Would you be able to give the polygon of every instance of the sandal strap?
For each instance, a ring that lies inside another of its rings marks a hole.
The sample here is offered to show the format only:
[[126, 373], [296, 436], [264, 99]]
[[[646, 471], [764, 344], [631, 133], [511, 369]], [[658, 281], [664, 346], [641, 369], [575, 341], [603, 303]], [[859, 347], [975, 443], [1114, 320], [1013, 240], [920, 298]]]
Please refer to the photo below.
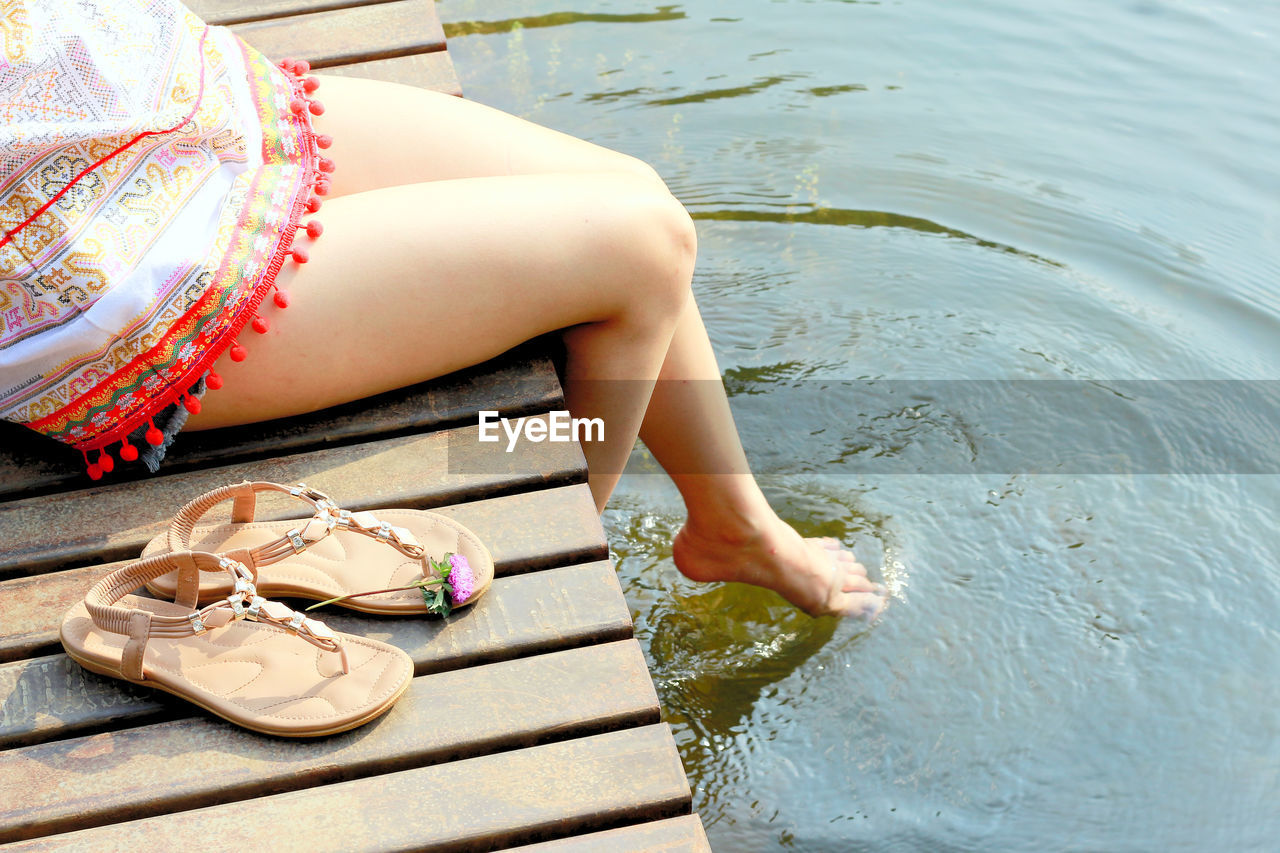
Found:
[[[229, 557], [204, 552], [181, 551], [160, 554], [129, 564], [110, 573], [93, 585], [85, 596], [85, 605], [93, 622], [101, 629], [130, 637], [122, 659], [125, 677], [142, 681], [142, 656], [147, 640], [153, 637], [173, 639], [198, 635], [241, 619], [273, 624], [324, 650], [340, 654], [344, 674], [350, 671], [347, 654], [338, 636], [321, 621], [307, 617], [283, 604], [257, 595], [253, 574], [245, 564]], [[164, 616], [142, 609], [118, 606], [117, 601], [145, 584], [176, 569], [180, 579], [202, 571], [227, 571], [233, 579], [233, 591], [225, 598], [182, 616]]]
[[189, 549], [194, 529], [198, 521], [215, 506], [228, 500], [233, 500], [232, 519], [234, 523], [248, 523], [254, 521], [257, 493], [268, 491], [283, 492], [310, 504], [314, 509], [314, 515], [279, 538], [247, 551], [248, 563], [256, 580], [256, 567], [274, 563], [301, 552], [332, 533], [336, 529], [343, 528], [384, 542], [408, 557], [422, 561], [425, 570], [425, 549], [408, 529], [383, 522], [367, 511], [351, 512], [339, 508], [327, 494], [300, 483], [292, 487], [267, 481], [245, 481], [240, 483], [215, 489], [191, 501], [176, 514], [168, 531], [168, 548], [175, 552]]
[[318, 512], [320, 500], [328, 500], [327, 495], [302, 484], [292, 487], [266, 481], [246, 481], [214, 489], [191, 500], [179, 510], [171, 522], [167, 534], [167, 543], [170, 551], [188, 550], [195, 526], [213, 507], [228, 500], [233, 500], [232, 523], [248, 523], [254, 521], [256, 508], [256, 494], [261, 491], [277, 491], [290, 494], [311, 504]]

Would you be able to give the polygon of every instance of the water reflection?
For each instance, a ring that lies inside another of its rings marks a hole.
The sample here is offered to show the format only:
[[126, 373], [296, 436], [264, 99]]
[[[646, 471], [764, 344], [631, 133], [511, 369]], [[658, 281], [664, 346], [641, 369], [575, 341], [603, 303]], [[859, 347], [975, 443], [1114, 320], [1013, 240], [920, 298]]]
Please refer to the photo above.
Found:
[[558, 12], [487, 21], [477, 20], [444, 22], [444, 31], [447, 38], [452, 39], [468, 36], [510, 32], [515, 30], [565, 26], [571, 24], [595, 22], [612, 24], [625, 23], [647, 23], [678, 20], [686, 16], [679, 6], [659, 6], [653, 13], [618, 13]]
[[809, 75], [783, 75], [760, 78], [750, 84], [734, 87], [720, 88], [701, 91], [675, 97], [655, 99], [644, 102], [646, 106], [670, 106], [700, 103], [729, 98], [734, 98], [752, 95], [778, 85], [796, 79], [800, 79]]
[[989, 240], [922, 218], [885, 211], [844, 209], [791, 204], [780, 210], [735, 208], [710, 210], [696, 206], [690, 213], [695, 220], [706, 220], [752, 222], [797, 223], [867, 228], [904, 228], [927, 234], [934, 234], [961, 240], [986, 248], [1015, 255], [1054, 267], [1063, 267], [1062, 263], [1012, 246]]

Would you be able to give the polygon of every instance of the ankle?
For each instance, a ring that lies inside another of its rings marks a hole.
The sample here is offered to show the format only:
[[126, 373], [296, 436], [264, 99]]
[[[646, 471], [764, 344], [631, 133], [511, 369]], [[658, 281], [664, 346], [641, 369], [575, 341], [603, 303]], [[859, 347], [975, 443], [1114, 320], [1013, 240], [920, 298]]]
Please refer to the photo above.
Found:
[[742, 495], [730, 500], [688, 501], [689, 514], [685, 527], [686, 534], [695, 540], [724, 547], [743, 547], [758, 543], [775, 527], [778, 521], [777, 517], [762, 495], [757, 492], [756, 496]]

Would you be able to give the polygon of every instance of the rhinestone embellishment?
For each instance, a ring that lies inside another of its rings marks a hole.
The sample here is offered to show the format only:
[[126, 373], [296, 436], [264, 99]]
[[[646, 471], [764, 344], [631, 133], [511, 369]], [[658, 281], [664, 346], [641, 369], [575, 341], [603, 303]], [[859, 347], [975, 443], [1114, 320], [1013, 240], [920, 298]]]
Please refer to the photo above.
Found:
[[317, 638], [335, 640], [337, 635], [322, 622], [318, 620], [307, 618], [304, 623], [306, 628], [311, 635]]

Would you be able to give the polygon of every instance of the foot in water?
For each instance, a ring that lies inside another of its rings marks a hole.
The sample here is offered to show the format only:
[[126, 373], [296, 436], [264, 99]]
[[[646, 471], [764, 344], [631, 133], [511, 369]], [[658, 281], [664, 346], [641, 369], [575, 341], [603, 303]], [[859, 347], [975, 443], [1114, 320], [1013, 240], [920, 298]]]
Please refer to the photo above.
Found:
[[702, 535], [686, 524], [677, 535], [673, 544], [673, 556], [677, 567], [686, 577], [699, 582], [724, 581], [743, 582], [771, 589], [811, 616], [832, 615], [874, 619], [886, 606], [885, 587], [868, 579], [866, 570], [848, 549], [832, 538], [805, 538], [776, 516], [757, 533], [735, 537]]

